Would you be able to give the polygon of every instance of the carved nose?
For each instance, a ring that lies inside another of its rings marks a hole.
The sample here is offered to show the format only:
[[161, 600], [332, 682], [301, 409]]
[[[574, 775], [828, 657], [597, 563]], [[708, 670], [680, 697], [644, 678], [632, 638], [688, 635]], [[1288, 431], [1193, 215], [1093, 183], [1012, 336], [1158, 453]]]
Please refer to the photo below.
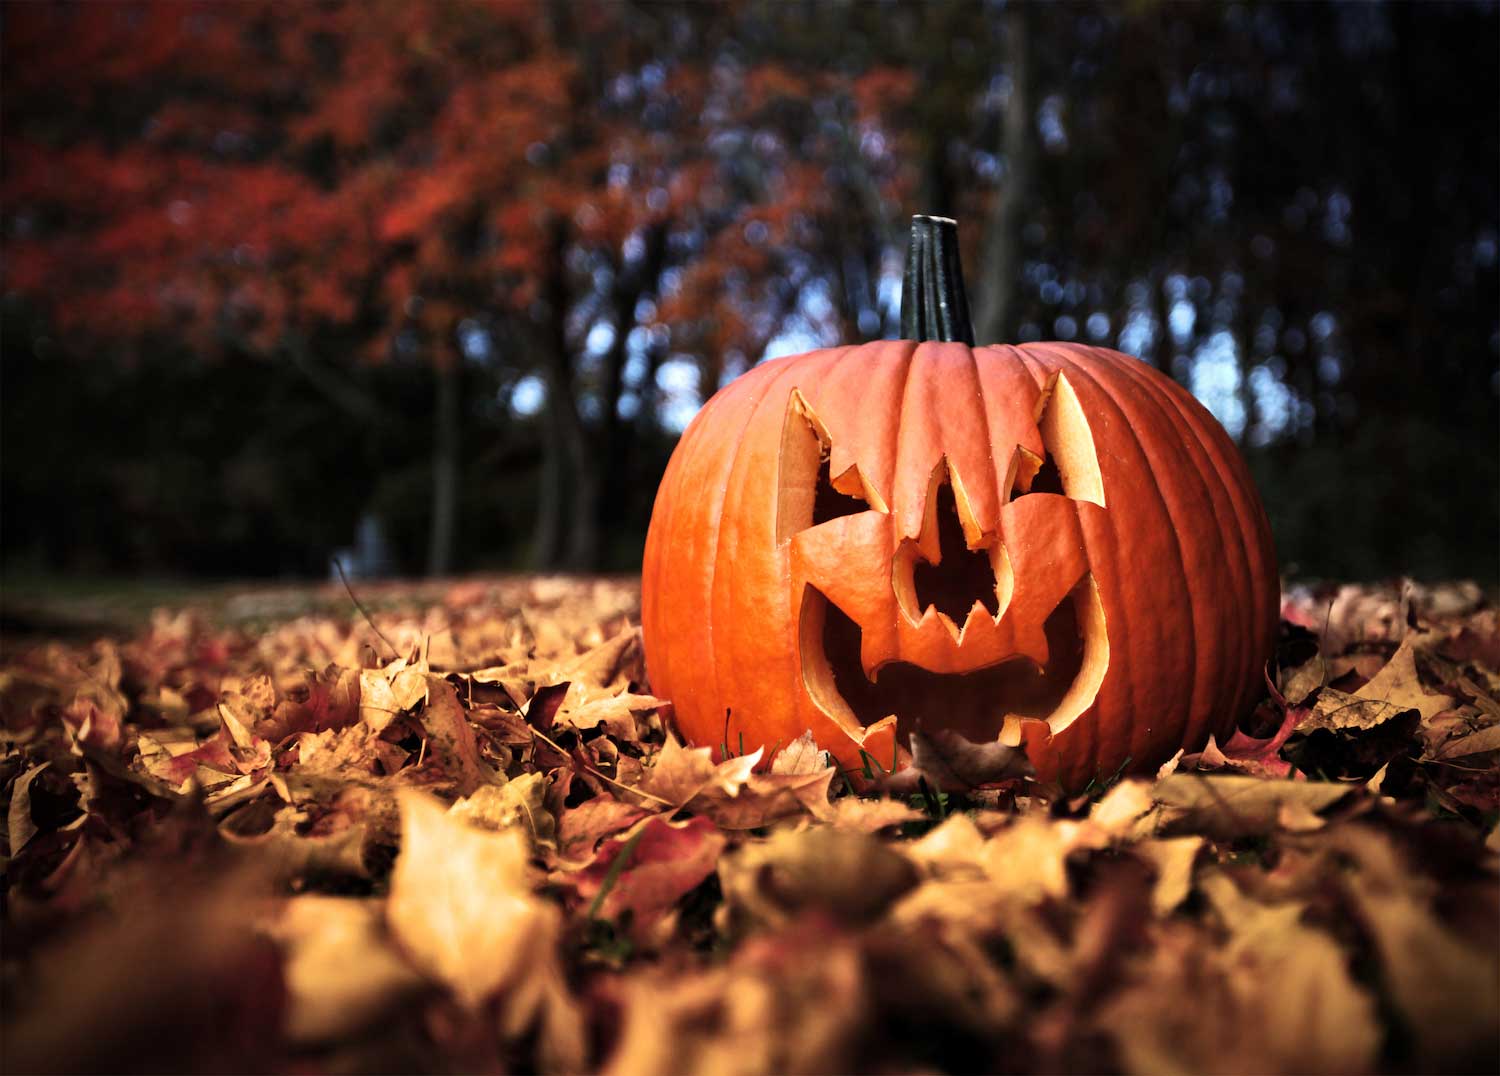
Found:
[[997, 583], [989, 549], [970, 549], [966, 542], [951, 483], [945, 479], [936, 489], [936, 515], [939, 556], [936, 562], [930, 562], [919, 552], [913, 564], [913, 585], [919, 617], [930, 606], [957, 624], [962, 625], [976, 601], [993, 617], [999, 614]]

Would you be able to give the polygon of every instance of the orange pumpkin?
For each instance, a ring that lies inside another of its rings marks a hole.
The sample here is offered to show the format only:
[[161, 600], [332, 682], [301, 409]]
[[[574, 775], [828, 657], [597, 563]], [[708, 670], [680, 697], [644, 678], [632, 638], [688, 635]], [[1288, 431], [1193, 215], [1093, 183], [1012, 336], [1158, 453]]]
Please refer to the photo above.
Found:
[[952, 729], [970, 740], [1021, 743], [1038, 774], [1075, 790], [1097, 776], [1148, 769], [1229, 729], [1259, 694], [1278, 619], [1278, 573], [1265, 512], [1234, 444], [1205, 408], [1181, 387], [1145, 363], [1111, 350], [1059, 343], [973, 347], [952, 221], [916, 217], [903, 301], [903, 339], [822, 350], [763, 363], [716, 394], [689, 426], [671, 460], [655, 503], [643, 565], [643, 625], [651, 689], [672, 701], [676, 727], [689, 742], [747, 750], [789, 743], [807, 730], [850, 771], [871, 757], [887, 768], [903, 763], [911, 730]]

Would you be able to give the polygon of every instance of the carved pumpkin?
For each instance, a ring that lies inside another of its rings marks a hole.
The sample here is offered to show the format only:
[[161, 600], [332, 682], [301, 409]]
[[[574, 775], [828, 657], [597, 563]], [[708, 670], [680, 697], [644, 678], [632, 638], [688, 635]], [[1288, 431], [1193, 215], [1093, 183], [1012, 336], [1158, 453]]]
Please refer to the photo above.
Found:
[[718, 392], [691, 423], [670, 462], [655, 503], [643, 565], [643, 624], [651, 689], [672, 700], [676, 727], [690, 742], [748, 750], [788, 743], [806, 730], [848, 770], [859, 771], [867, 754], [887, 769], [902, 762], [912, 729], [951, 729], [974, 741], [1022, 742], [1039, 775], [1077, 789], [1096, 776], [1147, 769], [1228, 730], [1258, 695], [1279, 608], [1277, 570], [1265, 513], [1232, 440], [1189, 393], [1152, 367], [1114, 351], [1059, 343], [973, 347], [951, 220], [915, 218], [903, 302], [903, 340], [821, 350], [764, 363]]

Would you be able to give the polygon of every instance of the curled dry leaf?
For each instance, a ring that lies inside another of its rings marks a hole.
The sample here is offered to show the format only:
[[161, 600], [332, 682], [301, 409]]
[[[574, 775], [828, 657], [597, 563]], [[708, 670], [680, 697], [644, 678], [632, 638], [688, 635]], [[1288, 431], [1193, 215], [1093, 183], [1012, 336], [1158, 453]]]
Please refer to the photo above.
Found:
[[911, 765], [879, 778], [878, 785], [886, 791], [903, 794], [917, 791], [924, 780], [931, 789], [943, 792], [965, 792], [984, 785], [1030, 776], [1033, 772], [1022, 748], [995, 741], [976, 743], [949, 729], [942, 729], [930, 732], [913, 731], [911, 735]]
[[402, 714], [410, 711], [428, 696], [428, 667], [424, 658], [417, 654], [406, 657], [399, 657], [382, 668], [362, 670], [360, 674], [360, 719], [376, 732], [381, 732]]

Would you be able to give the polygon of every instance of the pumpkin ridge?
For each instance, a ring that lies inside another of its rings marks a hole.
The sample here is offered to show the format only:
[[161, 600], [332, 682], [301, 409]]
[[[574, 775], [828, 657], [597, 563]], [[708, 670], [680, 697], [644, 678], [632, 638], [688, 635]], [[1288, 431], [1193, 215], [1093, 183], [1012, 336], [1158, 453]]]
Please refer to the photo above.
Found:
[[[1040, 738], [1045, 750], [1057, 757], [1059, 767], [1066, 767], [1069, 775], [1058, 774], [1068, 783], [1074, 781], [1074, 776], [1097, 772], [1099, 756], [1106, 734], [1097, 721], [1083, 721], [1083, 713], [1066, 728], [1054, 735], [1049, 728]], [[1026, 345], [997, 345], [1005, 348], [1029, 375], [1038, 389], [1037, 418], [1048, 381], [1058, 370], [1042, 357], [1049, 354], [1046, 350]], [[1127, 648], [1111, 644], [1110, 649], [1111, 668], [1106, 677], [1118, 676], [1118, 683], [1125, 685], [1132, 710], [1138, 709], [1134, 680], [1131, 676]], [[1106, 615], [1106, 633], [1120, 631], [1119, 639], [1128, 638], [1127, 602], [1119, 599], [1118, 573], [1111, 573], [1108, 585], [1118, 598], [1114, 603], [1105, 603], [1112, 611]], [[1101, 586], [1095, 565], [1096, 549], [1088, 540], [1089, 531], [1080, 517], [1080, 530], [1085, 542], [1086, 560], [1097, 587]], [[1082, 743], [1082, 750], [1054, 751], [1053, 742], [1057, 737], [1068, 737], [1068, 743]], [[1116, 544], [1107, 543], [1112, 568], [1117, 563]], [[1089, 709], [1097, 708], [1098, 694]], [[1031, 751], [1031, 741], [1027, 741], [1027, 750]], [[1114, 529], [1111, 523], [1110, 532], [1113, 537]]]
[[[991, 414], [986, 396], [984, 383], [979, 364], [979, 358], [975, 349], [971, 347], [967, 351], [976, 401], [986, 435], [985, 439], [989, 449], [986, 455], [989, 472], [989, 488], [993, 490], [994, 504], [994, 518], [988, 532], [995, 535], [998, 541], [999, 521], [999, 512], [1008, 491], [1002, 490], [1003, 476], [999, 474], [994, 454], [994, 446], [989, 434], [991, 427], [990, 418]], [[981, 521], [981, 530], [985, 529]]]
[[[646, 564], [650, 577], [649, 594], [645, 587], [645, 571], [643, 577], [642, 626], [654, 625], [660, 613], [661, 595], [672, 589], [663, 578], [668, 562], [666, 552], [672, 548], [681, 522], [681, 505], [693, 505], [691, 499], [678, 497], [678, 493], [688, 461], [693, 460], [702, 441], [715, 422], [718, 411], [730, 409], [731, 399], [711, 400], [689, 425], [682, 438], [683, 452], [674, 452], [657, 495], [657, 503], [653, 506], [652, 527], [647, 531]], [[665, 661], [665, 653], [653, 661], [648, 651], [648, 674], [654, 689], [660, 684], [681, 685], [672, 670], [676, 665]], [[657, 529], [657, 511], [664, 512]], [[713, 512], [713, 506], [706, 506], [706, 511]]]
[[[735, 638], [723, 639], [723, 632], [714, 633], [715, 614], [722, 604], [729, 613], [730, 633], [739, 622], [734, 610], [740, 608], [736, 573], [721, 571], [724, 561], [724, 538], [729, 530], [735, 546], [739, 543], [739, 503], [745, 495], [745, 451], [750, 444], [750, 433], [767, 408], [772, 408], [783, 417], [791, 394], [785, 383], [802, 376], [802, 368], [818, 362], [837, 362], [852, 349], [853, 344], [794, 357], [773, 374], [768, 374], [760, 398], [752, 402], [729, 456], [729, 468], [724, 475], [725, 493], [712, 499], [720, 505], [720, 525], [714, 535], [714, 554], [709, 562], [708, 607], [703, 628], [712, 680], [712, 698], [724, 698], [720, 686], [726, 675], [720, 665], [727, 665], [730, 684], [736, 678], [739, 662], [735, 655]], [[731, 744], [735, 740], [726, 721], [726, 741]], [[727, 517], [729, 525], [722, 524]], [[786, 600], [778, 594], [777, 600]], [[725, 657], [721, 650], [729, 651]]]
[[[1150, 490], [1164, 517], [1166, 534], [1175, 555], [1162, 558], [1171, 562], [1176, 581], [1173, 598], [1185, 601], [1193, 630], [1183, 633], [1188, 666], [1193, 679], [1189, 699], [1196, 700], [1201, 691], [1197, 631], [1200, 620], [1200, 613], [1193, 596], [1180, 538], [1177, 531], [1179, 513], [1174, 512], [1159, 481], [1141, 483]], [[1134, 399], [1122, 399], [1102, 380], [1059, 345], [1042, 345], [1055, 360], [1092, 386], [1110, 405], [1125, 428], [1132, 431], [1126, 442], [1135, 446], [1145, 464], [1144, 472], [1154, 478], [1161, 473], [1156, 456], [1143, 433], [1149, 434], [1150, 429], [1139, 422], [1131, 421]], [[1151, 738], [1146, 721], [1138, 720], [1128, 725], [1128, 747], [1122, 756], [1134, 758], [1143, 753]], [[1191, 701], [1185, 712], [1179, 715], [1178, 736], [1191, 727], [1194, 707]], [[1143, 709], [1132, 678], [1131, 705], [1139, 715]], [[1097, 758], [1091, 758], [1090, 763], [1097, 768]], [[1168, 649], [1164, 639], [1160, 645], [1162, 650]], [[1118, 527], [1111, 526], [1112, 531], [1118, 534]]]
[[913, 392], [912, 377], [921, 343], [912, 341], [901, 341], [909, 346], [905, 359], [906, 364], [903, 375], [901, 392], [895, 408], [893, 438], [894, 450], [891, 455], [890, 496], [889, 502], [896, 539], [901, 540], [907, 537], [902, 519], [903, 512], [909, 512], [909, 507], [902, 504], [903, 498], [897, 484], [900, 480], [902, 468], [899, 463], [907, 456], [906, 446], [911, 435], [909, 421], [917, 408], [907, 406]]
[[[1184, 719], [1186, 736], [1191, 742], [1201, 735], [1206, 738], [1224, 697], [1223, 681], [1227, 671], [1223, 651], [1227, 649], [1223, 618], [1213, 617], [1194, 596], [1187, 553], [1182, 546], [1181, 531], [1204, 507], [1193, 503], [1193, 492], [1182, 482], [1151, 482], [1151, 487], [1166, 510], [1172, 538], [1193, 629], [1187, 634], [1194, 680]], [[1196, 479], [1216, 529], [1220, 523], [1202, 473], [1184, 443], [1168, 434], [1152, 438], [1136, 437], [1153, 475], [1169, 474]], [[1173, 393], [1125, 374], [1129, 383], [1140, 388], [1121, 407], [1148, 413], [1148, 423], [1130, 423], [1138, 431], [1175, 430], [1162, 401]], [[1205, 676], [1205, 652], [1212, 675]], [[1124, 363], [1115, 362], [1115, 369], [1121, 369]], [[1106, 389], [1114, 399], [1122, 399]], [[1137, 753], [1133, 742], [1130, 753]]]
[[[798, 362], [790, 361], [781, 370], [766, 374], [768, 382], [760, 398], [751, 402], [745, 410], [745, 419], [733, 440], [733, 447], [728, 454], [728, 465], [724, 473], [726, 495], [706, 498], [717, 505], [718, 517], [714, 528], [713, 553], [709, 560], [702, 638], [708, 653], [707, 671], [712, 683], [711, 698], [722, 698], [721, 647], [714, 645], [714, 621], [719, 598], [721, 579], [726, 576], [719, 569], [722, 558], [726, 515], [733, 519], [728, 510], [732, 491], [737, 494], [743, 484], [735, 482], [736, 473], [741, 469], [748, 433], [767, 401], [778, 395], [775, 390], [789, 374], [795, 373]], [[734, 598], [732, 591], [726, 599], [732, 605]], [[726, 745], [729, 740], [726, 720]]]
[[[1234, 482], [1225, 473], [1224, 461], [1207, 440], [1200, 416], [1194, 413], [1177, 394], [1165, 391], [1126, 363], [1117, 363], [1128, 378], [1161, 399], [1177, 417], [1178, 426], [1189, 430], [1207, 465], [1212, 467], [1217, 482], [1209, 482], [1200, 465], [1196, 469], [1210, 500], [1222, 550], [1238, 547], [1238, 555], [1227, 556], [1227, 566], [1232, 578], [1232, 594], [1253, 597], [1249, 539], [1245, 520], [1233, 492]], [[1249, 632], [1239, 616], [1225, 616], [1225, 647], [1242, 660], [1237, 662], [1219, 661], [1220, 681], [1216, 694], [1219, 705], [1237, 716], [1246, 699], [1245, 677], [1238, 671], [1254, 654], [1252, 636], [1258, 633], [1259, 624], [1252, 624]], [[1223, 500], [1214, 495], [1217, 488], [1223, 495]], [[1234, 522], [1226, 519], [1225, 509]]]

